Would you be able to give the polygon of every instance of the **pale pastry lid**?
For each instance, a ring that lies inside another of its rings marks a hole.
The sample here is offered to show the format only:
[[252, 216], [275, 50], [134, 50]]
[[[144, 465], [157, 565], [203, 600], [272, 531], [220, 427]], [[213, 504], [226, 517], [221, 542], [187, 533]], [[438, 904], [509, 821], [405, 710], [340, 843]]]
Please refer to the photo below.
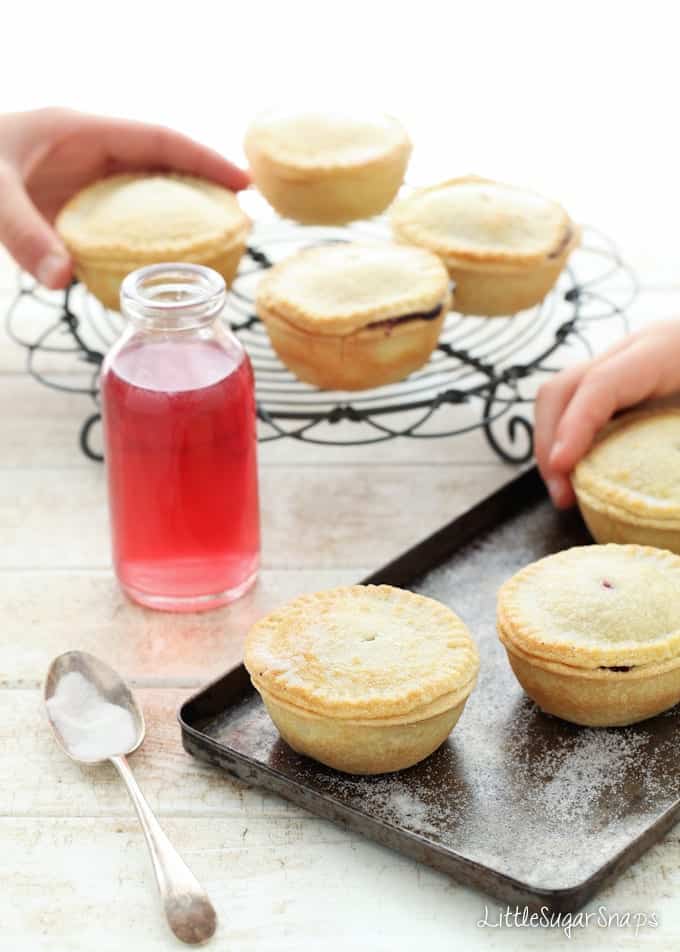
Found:
[[447, 301], [450, 280], [446, 269], [438, 257], [424, 249], [391, 243], [343, 242], [304, 250], [282, 261], [269, 270], [260, 282], [256, 297], [257, 310], [266, 320], [266, 312], [272, 312], [302, 329], [321, 334], [346, 334], [372, 323], [392, 318], [428, 312]]
[[396, 152], [410, 151], [410, 141], [404, 128], [396, 118], [386, 115], [353, 115], [340, 112], [302, 111], [287, 111], [279, 110], [262, 115], [253, 121], [247, 131], [245, 139], [245, 151], [257, 150], [282, 167], [300, 171], [329, 170], [360, 166], [378, 161]]
[[628, 414], [618, 419], [601, 435], [585, 458], [578, 464], [573, 475], [575, 488], [587, 492], [604, 505], [644, 521], [658, 521], [660, 525], [677, 522], [680, 529], [680, 409], [669, 408]]
[[501, 586], [498, 602], [498, 623], [503, 635], [531, 655], [579, 668], [634, 666], [668, 660], [680, 655], [680, 557], [667, 551], [644, 546], [607, 544], [572, 548], [532, 563]]
[[98, 181], [82, 190], [67, 203], [58, 216], [57, 228], [70, 249], [85, 256], [100, 257], [106, 255], [119, 258], [149, 255], [154, 257], [166, 250], [169, 255], [215, 244], [217, 250], [249, 226], [249, 221], [232, 192], [213, 183], [194, 177], [175, 174], [149, 173], [130, 173], [115, 175]]
[[353, 586], [304, 595], [262, 619], [251, 630], [246, 640], [245, 664], [252, 677], [276, 698], [325, 716], [343, 718], [382, 718], [406, 714], [449, 694], [453, 706], [463, 700], [473, 688], [478, 669], [478, 652], [463, 622], [447, 606], [428, 598], [388, 586]]
[[529, 264], [560, 253], [572, 237], [573, 230], [567, 214], [560, 205], [529, 190], [475, 177], [464, 177], [419, 190], [396, 203], [392, 214], [393, 227], [400, 238], [424, 245], [441, 254], [479, 262]]

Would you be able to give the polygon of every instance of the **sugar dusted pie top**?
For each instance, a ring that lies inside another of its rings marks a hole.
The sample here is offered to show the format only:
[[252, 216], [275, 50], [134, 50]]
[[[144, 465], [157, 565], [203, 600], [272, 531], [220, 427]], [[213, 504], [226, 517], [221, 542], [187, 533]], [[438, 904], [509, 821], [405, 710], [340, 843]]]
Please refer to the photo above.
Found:
[[401, 239], [424, 245], [441, 254], [471, 261], [528, 264], [559, 253], [572, 237], [572, 226], [566, 213], [560, 205], [528, 190], [476, 177], [468, 177], [448, 181], [432, 187], [421, 189], [396, 204], [393, 213], [393, 228]]
[[357, 586], [335, 589], [301, 597], [257, 622], [246, 640], [245, 664], [256, 686], [261, 685], [275, 697], [323, 715], [338, 717], [380, 718], [407, 714], [446, 696], [448, 707], [464, 699], [473, 688], [478, 668], [477, 650], [463, 622], [449, 608], [431, 599], [389, 586]]
[[390, 116], [380, 115], [368, 117], [352, 116], [336, 112], [298, 112], [282, 111], [263, 115], [252, 123], [246, 134], [245, 147], [247, 153], [257, 150], [279, 165], [301, 171], [329, 171], [371, 163], [381, 159], [395, 151], [410, 150], [410, 142], [404, 129], [398, 121]]
[[420, 313], [426, 313], [448, 301], [449, 275], [436, 255], [423, 249], [390, 243], [349, 242], [322, 246], [302, 251], [284, 260], [269, 270], [261, 282], [257, 294], [257, 310], [271, 311], [300, 327], [317, 333], [336, 334], [349, 333], [370, 323]]
[[600, 505], [664, 527], [680, 526], [680, 409], [665, 409], [654, 411], [629, 414], [616, 421], [599, 439], [591, 451], [578, 465], [574, 473], [575, 488], [594, 498]]
[[215, 245], [216, 252], [250, 224], [232, 192], [213, 183], [193, 177], [174, 174], [129, 173], [115, 175], [98, 181], [82, 190], [67, 203], [58, 216], [57, 227], [70, 249], [87, 257], [106, 257], [121, 258], [147, 254], [155, 256], [164, 251], [170, 256]]
[[604, 666], [637, 665], [666, 660], [680, 653], [680, 557], [664, 550], [641, 546], [608, 544], [572, 548], [532, 563], [501, 586], [498, 602], [498, 621], [502, 636], [530, 654], [577, 667], [592, 668]]

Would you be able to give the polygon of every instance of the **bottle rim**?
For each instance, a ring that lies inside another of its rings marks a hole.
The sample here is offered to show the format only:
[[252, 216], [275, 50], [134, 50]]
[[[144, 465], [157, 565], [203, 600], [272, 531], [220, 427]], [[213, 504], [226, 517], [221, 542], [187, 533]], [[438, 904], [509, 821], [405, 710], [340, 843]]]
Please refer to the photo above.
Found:
[[223, 277], [213, 269], [200, 265], [183, 262], [169, 262], [147, 265], [132, 272], [123, 279], [120, 294], [122, 313], [126, 316], [149, 325], [165, 329], [183, 329], [208, 323], [220, 313], [224, 305], [226, 294], [226, 285]]

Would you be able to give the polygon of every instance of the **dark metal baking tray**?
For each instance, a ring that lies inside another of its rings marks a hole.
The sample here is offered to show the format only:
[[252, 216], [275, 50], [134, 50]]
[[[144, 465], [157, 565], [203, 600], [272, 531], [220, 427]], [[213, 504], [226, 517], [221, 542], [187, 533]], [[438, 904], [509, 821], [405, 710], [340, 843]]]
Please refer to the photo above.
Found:
[[569, 912], [578, 909], [662, 836], [677, 819], [680, 806], [680, 754], [677, 743], [680, 708], [631, 728], [584, 729], [543, 714], [528, 700], [514, 679], [495, 631], [495, 596], [500, 583], [522, 566], [549, 553], [590, 540], [577, 512], [559, 513], [551, 507], [536, 471], [531, 469], [368, 578], [365, 583], [389, 583], [433, 596], [454, 608], [468, 624], [481, 650], [480, 680], [449, 740], [423, 763], [402, 772], [375, 777], [354, 777], [338, 773], [293, 752], [279, 737], [241, 665], [185, 702], [179, 714], [185, 750], [221, 767], [249, 783], [266, 788], [323, 817], [342, 824], [509, 903]]

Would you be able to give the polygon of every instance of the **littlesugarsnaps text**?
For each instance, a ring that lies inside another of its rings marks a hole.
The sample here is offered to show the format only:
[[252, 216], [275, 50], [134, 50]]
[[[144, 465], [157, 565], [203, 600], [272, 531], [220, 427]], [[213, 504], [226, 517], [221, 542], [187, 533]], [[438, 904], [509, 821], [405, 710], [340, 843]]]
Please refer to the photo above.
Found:
[[637, 937], [644, 929], [656, 929], [659, 924], [656, 912], [616, 910], [610, 912], [604, 904], [591, 911], [569, 912], [553, 912], [545, 905], [533, 911], [526, 906], [512, 906], [490, 908], [485, 904], [483, 916], [477, 922], [477, 928], [505, 929], [518, 928], [541, 928], [560, 929], [570, 940], [576, 931], [587, 928], [630, 930]]

